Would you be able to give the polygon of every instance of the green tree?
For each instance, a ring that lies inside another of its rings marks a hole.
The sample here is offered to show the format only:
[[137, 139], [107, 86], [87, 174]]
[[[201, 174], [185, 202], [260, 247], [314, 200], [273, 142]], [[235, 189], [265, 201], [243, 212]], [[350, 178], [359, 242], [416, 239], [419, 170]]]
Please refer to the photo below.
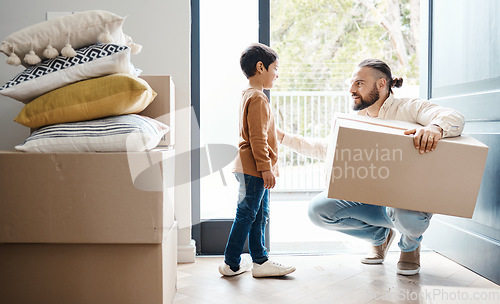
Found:
[[387, 62], [393, 70], [393, 75], [405, 78], [405, 83], [418, 84], [418, 66], [419, 0], [272, 0], [271, 5], [271, 46], [277, 50], [280, 57], [280, 79], [276, 86], [276, 90], [328, 90], [335, 91], [347, 89], [346, 82], [357, 63], [366, 58], [378, 58]]
[[[280, 57], [280, 77], [272, 91], [347, 91], [351, 74], [357, 63], [366, 58], [378, 58], [387, 62], [392, 68], [394, 77], [403, 77], [406, 84], [418, 84], [419, 71], [418, 66], [419, 0], [271, 0], [271, 46], [276, 49]], [[329, 131], [335, 105], [312, 94], [301, 98], [291, 97], [279, 103], [277, 98], [272, 102], [278, 125], [287, 131], [313, 137], [326, 137]], [[280, 161], [286, 166], [308, 166], [319, 161], [296, 156], [290, 149], [280, 149]]]

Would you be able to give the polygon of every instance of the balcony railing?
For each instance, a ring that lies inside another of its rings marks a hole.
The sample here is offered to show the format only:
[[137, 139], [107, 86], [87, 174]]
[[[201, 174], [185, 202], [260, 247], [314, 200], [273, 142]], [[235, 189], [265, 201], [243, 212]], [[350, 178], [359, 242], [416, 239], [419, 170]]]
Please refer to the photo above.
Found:
[[[277, 126], [287, 132], [301, 135], [305, 137], [322, 138], [326, 138], [330, 131], [333, 118], [335, 112], [348, 113], [350, 108], [349, 92], [314, 91], [298, 91], [294, 92], [276, 91], [272, 91], [271, 96], [271, 103], [276, 120]], [[313, 191], [324, 190], [326, 186], [325, 165], [324, 161], [309, 158], [294, 152], [284, 146], [280, 146], [279, 156], [280, 176], [277, 181], [277, 185], [274, 191]]]

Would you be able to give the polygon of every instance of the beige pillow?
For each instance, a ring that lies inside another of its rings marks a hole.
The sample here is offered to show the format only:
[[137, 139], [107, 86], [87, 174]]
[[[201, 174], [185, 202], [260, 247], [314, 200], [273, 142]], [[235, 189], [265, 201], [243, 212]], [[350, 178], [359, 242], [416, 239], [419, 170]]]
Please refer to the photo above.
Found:
[[47, 93], [37, 98], [23, 107], [21, 111], [14, 120], [19, 123], [31, 128], [37, 128], [48, 125], [63, 123], [89, 120], [112, 116], [127, 114], [135, 114], [141, 112], [152, 102], [156, 95], [147, 82], [137, 77], [127, 74], [114, 74], [112, 75], [77, 82], [60, 88]]
[[[62, 52], [66, 56], [62, 50], [68, 43], [74, 49], [95, 44], [99, 42], [126, 45], [132, 44], [132, 39], [122, 32], [122, 27], [124, 18], [109, 12], [100, 10], [93, 10], [56, 18], [29, 26], [8, 36], [0, 45], [0, 52], [4, 53], [8, 56], [12, 56], [20, 59], [22, 64], [26, 67], [37, 63], [29, 63], [25, 61], [25, 57], [32, 49], [35, 55], [41, 60], [55, 57]], [[53, 52], [44, 53], [44, 51], [51, 46], [51, 50], [56, 52], [51, 56], [44, 56]], [[10, 57], [6, 59], [9, 64], [16, 64], [12, 58]]]

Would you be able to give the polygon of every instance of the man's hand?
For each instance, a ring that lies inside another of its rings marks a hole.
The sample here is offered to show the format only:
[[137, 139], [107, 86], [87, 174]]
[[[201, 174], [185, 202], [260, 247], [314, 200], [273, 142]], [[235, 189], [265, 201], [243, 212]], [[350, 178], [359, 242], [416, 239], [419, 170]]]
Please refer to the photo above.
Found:
[[409, 135], [414, 134], [414, 145], [417, 150], [422, 154], [427, 152], [434, 151], [436, 147], [438, 142], [442, 137], [442, 132], [443, 132], [442, 128], [436, 125], [429, 125], [419, 129], [411, 129], [404, 132], [405, 135]]
[[276, 183], [275, 177], [272, 171], [270, 170], [266, 171], [262, 171], [262, 177], [264, 181], [264, 188], [267, 189], [273, 189]]

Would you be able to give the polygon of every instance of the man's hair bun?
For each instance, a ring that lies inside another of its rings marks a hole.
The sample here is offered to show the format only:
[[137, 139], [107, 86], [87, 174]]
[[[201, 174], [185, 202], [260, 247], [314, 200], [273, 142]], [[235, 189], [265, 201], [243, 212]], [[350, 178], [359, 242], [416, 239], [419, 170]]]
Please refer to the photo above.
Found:
[[394, 87], [399, 88], [402, 86], [403, 82], [403, 78], [393, 78], [392, 81], [392, 86], [390, 87]]

